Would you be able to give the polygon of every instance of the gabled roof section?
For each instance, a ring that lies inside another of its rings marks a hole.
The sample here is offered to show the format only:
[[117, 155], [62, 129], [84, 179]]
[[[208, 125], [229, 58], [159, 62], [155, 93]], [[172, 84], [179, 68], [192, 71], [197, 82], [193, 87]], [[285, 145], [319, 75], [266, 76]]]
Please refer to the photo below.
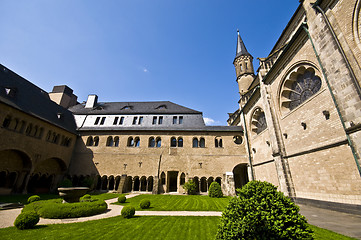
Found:
[[243, 55], [251, 56], [251, 55], [247, 50], [243, 41], [239, 33], [239, 30], [237, 30], [237, 44], [236, 55], [235, 59], [236, 58], [240, 56], [245, 56]]
[[73, 133], [76, 133], [76, 126], [74, 118], [71, 112], [55, 103], [49, 98], [48, 93], [0, 64], [0, 102], [1, 102], [32, 116], [50, 123]]
[[83, 104], [78, 104], [68, 109], [75, 114], [84, 115], [88, 114], [90, 115], [117, 114], [121, 115], [122, 114], [128, 115], [131, 114], [201, 114], [203, 113], [174, 103], [169, 101], [157, 101], [153, 102], [151, 101], [149, 102], [100, 102], [93, 108], [83, 108], [86, 106]]

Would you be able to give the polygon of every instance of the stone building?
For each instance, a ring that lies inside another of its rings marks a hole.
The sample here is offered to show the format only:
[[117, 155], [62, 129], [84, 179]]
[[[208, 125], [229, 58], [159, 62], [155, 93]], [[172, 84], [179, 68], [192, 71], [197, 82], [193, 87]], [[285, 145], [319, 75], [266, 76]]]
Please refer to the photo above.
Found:
[[[202, 113], [170, 102], [97, 102], [97, 95], [90, 95], [85, 103], [74, 106], [68, 109], [73, 112], [77, 125], [77, 131], [80, 136], [77, 140], [77, 146], [74, 151], [72, 163], [68, 174], [73, 179], [78, 179], [86, 177], [95, 179], [95, 188], [99, 190], [116, 190], [122, 192], [140, 191], [157, 193], [174, 192], [183, 193], [182, 185], [189, 179], [193, 179], [197, 185], [197, 192], [206, 193], [211, 182], [216, 181], [222, 185], [224, 192], [231, 195], [235, 193], [235, 186], [240, 187], [248, 181], [247, 172], [247, 158], [244, 146], [241, 126], [205, 126]], [[233, 171], [236, 176], [233, 181]]]
[[58, 181], [62, 179], [64, 175], [68, 170], [76, 140], [76, 125], [72, 113], [66, 109], [51, 101], [49, 94], [0, 64], [0, 181], [0, 194], [35, 192], [47, 192], [56, 188]]
[[243, 126], [244, 130], [249, 160], [248, 168], [250, 176], [254, 179], [268, 181], [278, 186], [281, 191], [298, 202], [305, 202], [337, 208], [360, 208], [361, 202], [360, 154], [361, 148], [361, 95], [360, 86], [361, 76], [360, 11], [361, 1], [341, 0], [329, 0], [317, 1], [303, 0], [300, 4], [270, 53], [266, 58], [259, 58], [260, 65], [255, 75], [252, 64], [252, 56], [247, 50], [240, 36], [237, 36], [237, 50], [234, 62], [240, 94], [239, 109], [229, 116], [228, 124]]

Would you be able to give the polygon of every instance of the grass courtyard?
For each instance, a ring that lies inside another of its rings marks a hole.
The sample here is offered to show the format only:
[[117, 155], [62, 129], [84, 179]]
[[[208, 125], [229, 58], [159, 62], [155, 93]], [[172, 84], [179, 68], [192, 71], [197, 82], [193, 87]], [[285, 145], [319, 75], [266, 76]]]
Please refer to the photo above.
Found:
[[[0, 239], [101, 239], [200, 239], [214, 239], [220, 219], [220, 217], [199, 217], [147, 216], [139, 216], [129, 219], [125, 219], [120, 216], [110, 218], [78, 223], [46, 225], [37, 225], [35, 229], [23, 230], [19, 230], [14, 227], [0, 229]], [[167, 211], [222, 211], [228, 203], [229, 198], [213, 199], [206, 196], [159, 195], [141, 195], [136, 197], [127, 199], [126, 205], [130, 205], [137, 206], [142, 199], [146, 198], [150, 200], [152, 208], [148, 210]], [[315, 233], [315, 239], [353, 239], [327, 230], [311, 226]], [[107, 194], [93, 195], [93, 197], [104, 199], [114, 198], [121, 194]], [[56, 198], [56, 194], [54, 196], [48, 198]], [[17, 200], [20, 200], [18, 195]]]

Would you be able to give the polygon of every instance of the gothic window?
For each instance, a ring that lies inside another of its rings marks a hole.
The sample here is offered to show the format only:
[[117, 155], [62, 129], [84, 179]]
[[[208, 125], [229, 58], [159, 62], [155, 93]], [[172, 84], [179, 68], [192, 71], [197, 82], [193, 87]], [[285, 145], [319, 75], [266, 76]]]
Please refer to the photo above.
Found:
[[154, 137], [150, 137], [149, 140], [149, 145], [148, 146], [153, 148], [154, 146], [155, 148], [155, 141]]
[[265, 115], [262, 109], [258, 108], [254, 111], [252, 118], [251, 127], [253, 132], [257, 134], [259, 134], [268, 127], [266, 122]]
[[215, 140], [215, 147], [218, 148], [222, 148], [223, 146], [223, 142], [221, 137], [216, 137]]
[[178, 139], [178, 147], [183, 147], [183, 139], [184, 138], [180, 137]]
[[159, 136], [156, 140], [156, 147], [161, 147], [161, 139]]
[[113, 138], [114, 137], [110, 136], [107, 138], [106, 146], [111, 146], [109, 147], [113, 146], [114, 143]]
[[115, 137], [114, 140], [114, 147], [118, 147], [119, 145], [119, 137]]
[[192, 144], [193, 148], [198, 148], [198, 139], [197, 138], [193, 138], [193, 140]]
[[133, 147], [134, 145], [134, 141], [133, 137], [129, 137], [127, 142], [127, 146], [129, 147]]
[[94, 137], [94, 146], [98, 146], [99, 142], [99, 137], [97, 136], [98, 137]]
[[319, 76], [315, 72], [314, 68], [310, 66], [300, 66], [290, 73], [284, 82], [281, 92], [281, 109], [285, 111], [286, 110], [293, 110], [318, 92], [321, 88], [321, 80]]
[[91, 136], [90, 135], [87, 139], [86, 146], [93, 146], [93, 137]]
[[135, 147], [139, 147], [140, 145], [140, 138], [138, 137], [136, 137], [134, 141], [134, 145]]
[[175, 137], [172, 137], [171, 140], [171, 147], [177, 147], [177, 141]]
[[199, 145], [200, 148], [205, 148], [205, 139], [204, 138], [200, 138]]

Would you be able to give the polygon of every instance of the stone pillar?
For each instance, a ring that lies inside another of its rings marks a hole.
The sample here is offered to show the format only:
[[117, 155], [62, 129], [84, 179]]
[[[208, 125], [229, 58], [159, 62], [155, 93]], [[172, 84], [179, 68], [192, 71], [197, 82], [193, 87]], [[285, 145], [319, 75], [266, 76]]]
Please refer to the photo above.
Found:
[[23, 189], [21, 189], [23, 185], [24, 181], [27, 176], [27, 172], [25, 171], [21, 171], [23, 172], [20, 172], [17, 178], [13, 189], [14, 189], [15, 192], [22, 192]]
[[117, 191], [119, 193], [124, 193], [125, 191], [125, 187], [126, 187], [125, 185], [127, 176], [128, 175], [124, 174], [122, 175], [121, 175]]
[[158, 176], [154, 176], [153, 181], [153, 189], [152, 194], [158, 194], [159, 190], [159, 180]]
[[235, 190], [235, 184], [234, 179], [233, 172], [225, 172], [227, 173], [223, 175], [223, 179], [224, 179], [222, 186], [222, 191], [226, 194], [224, 195], [230, 196], [234, 196], [236, 195]]

